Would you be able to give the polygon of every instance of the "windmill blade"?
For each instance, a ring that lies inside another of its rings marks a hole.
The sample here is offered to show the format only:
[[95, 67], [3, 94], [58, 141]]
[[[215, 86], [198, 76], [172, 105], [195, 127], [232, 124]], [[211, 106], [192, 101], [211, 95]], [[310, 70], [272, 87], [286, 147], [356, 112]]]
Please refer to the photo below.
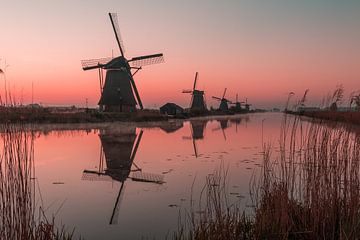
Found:
[[110, 62], [113, 58], [111, 57], [105, 57], [107, 58], [91, 59], [85, 60], [81, 60], [81, 62], [83, 70], [89, 70], [97, 68], [99, 68], [103, 67], [106, 63]]
[[120, 32], [118, 22], [117, 14], [115, 13], [109, 13], [109, 15], [114, 32], [118, 45], [120, 50], [121, 56], [124, 56], [125, 49], [123, 45], [123, 43]]
[[221, 98], [224, 98], [227, 90], [227, 88], [224, 89], [223, 97]]
[[115, 203], [110, 220], [109, 224], [112, 225], [116, 225], [118, 222], [118, 217], [120, 204], [122, 201], [124, 194], [123, 194], [125, 186], [124, 182], [122, 182], [118, 195], [116, 199]]
[[193, 144], [194, 152], [196, 159], [198, 156], [197, 145], [195, 139], [193, 139]]
[[161, 53], [159, 54], [147, 55], [143, 56], [135, 57], [128, 61], [131, 65], [131, 66], [136, 67], [143, 67], [141, 66], [156, 64], [165, 62], [164, 61], [163, 54]]
[[141, 129], [139, 134], [136, 140], [136, 142], [134, 146], [134, 148], [130, 156], [131, 162], [133, 162], [135, 158], [140, 142], [143, 134], [143, 130]]
[[212, 98], [217, 100], [221, 101], [221, 98], [213, 96], [212, 97]]
[[140, 171], [136, 171], [138, 172], [132, 172], [131, 176], [128, 178], [130, 178], [134, 181], [145, 182], [149, 182], [158, 184], [162, 184], [164, 183], [163, 178], [164, 180], [164, 176], [159, 174], [147, 173]]
[[140, 96], [139, 94], [134, 80], [133, 77], [129, 71], [129, 76], [132, 87], [135, 94], [136, 98], [141, 110], [143, 109], [142, 100], [141, 102]]
[[224, 128], [221, 128], [225, 142], [227, 140], [226, 137], [225, 131]]
[[83, 173], [81, 180], [92, 181], [113, 181], [113, 179], [109, 176], [106, 174], [100, 172], [89, 170], [84, 170]]
[[195, 77], [193, 88], [194, 91], [196, 88], [197, 81], [198, 77], [198, 72], [196, 72]]
[[188, 89], [187, 90], [183, 90], [182, 93], [192, 93], [193, 91]]

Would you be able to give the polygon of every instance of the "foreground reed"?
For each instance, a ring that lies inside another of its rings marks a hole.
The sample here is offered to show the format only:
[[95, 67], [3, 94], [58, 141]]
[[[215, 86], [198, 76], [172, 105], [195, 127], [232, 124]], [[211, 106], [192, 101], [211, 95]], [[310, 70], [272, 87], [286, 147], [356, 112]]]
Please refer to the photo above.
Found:
[[[271, 145], [264, 145], [262, 170], [260, 175], [255, 177], [251, 182], [250, 193], [254, 206], [253, 213], [246, 213], [236, 205], [229, 205], [227, 199], [228, 193], [226, 189], [226, 174], [219, 172], [208, 177], [202, 196], [205, 194], [206, 201], [202, 202], [196, 209], [191, 206], [189, 212], [181, 218], [179, 230], [174, 234], [174, 239], [359, 239], [360, 232], [360, 134], [350, 129], [345, 125], [338, 125], [330, 126], [326, 123], [303, 123], [299, 117], [289, 117], [285, 115], [281, 130], [279, 143], [280, 153], [273, 157]], [[198, 210], [201, 214], [195, 214]]]
[[34, 153], [34, 136], [32, 132], [27, 130], [24, 126], [20, 125], [0, 125], [0, 132], [2, 145], [2, 150], [0, 154], [0, 240], [23, 240], [27, 239], [32, 240], [39, 239], [43, 240], [64, 239], [72, 239], [72, 234], [66, 234], [64, 230], [58, 230], [54, 224], [54, 220], [48, 221], [40, 208], [35, 206], [35, 186]]

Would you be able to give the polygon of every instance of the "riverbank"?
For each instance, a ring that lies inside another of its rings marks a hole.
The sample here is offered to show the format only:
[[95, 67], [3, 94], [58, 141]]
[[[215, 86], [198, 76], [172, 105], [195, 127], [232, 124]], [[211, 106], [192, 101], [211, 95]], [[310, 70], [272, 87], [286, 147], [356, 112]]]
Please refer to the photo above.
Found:
[[47, 108], [38, 108], [2, 107], [0, 110], [0, 123], [91, 123], [114, 122], [134, 122], [157, 121], [169, 120], [167, 116], [161, 114], [157, 111], [153, 110], [144, 110], [131, 113], [117, 112], [103, 112], [93, 109], [82, 109], [66, 110]]
[[173, 116], [162, 114], [157, 110], [139, 110], [135, 112], [101, 112], [96, 109], [59, 108], [42, 108], [20, 107], [0, 107], [0, 123], [39, 123], [43, 124], [82, 123], [96, 123], [119, 122], [153, 122], [166, 121], [172, 119], [178, 120], [203, 117], [208, 117], [231, 116], [237, 114], [243, 114], [255, 112], [256, 111], [240, 112], [230, 112], [210, 111], [205, 113], [197, 114], [184, 114]]
[[295, 112], [287, 112], [287, 113], [296, 115], [309, 117], [312, 118], [325, 120], [337, 122], [342, 122], [351, 124], [360, 125], [360, 113], [359, 111], [355, 112], [344, 112], [324, 111], [310, 111], [308, 112], [299, 112], [301, 113]]

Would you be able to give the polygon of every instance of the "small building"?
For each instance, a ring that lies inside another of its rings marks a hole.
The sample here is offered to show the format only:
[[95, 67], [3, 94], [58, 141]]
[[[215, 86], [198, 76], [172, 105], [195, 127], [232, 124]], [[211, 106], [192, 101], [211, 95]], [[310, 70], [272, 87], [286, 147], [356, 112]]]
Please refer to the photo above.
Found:
[[178, 105], [174, 103], [167, 103], [161, 107], [160, 108], [160, 113], [170, 115], [176, 115], [184, 113], [184, 109]]

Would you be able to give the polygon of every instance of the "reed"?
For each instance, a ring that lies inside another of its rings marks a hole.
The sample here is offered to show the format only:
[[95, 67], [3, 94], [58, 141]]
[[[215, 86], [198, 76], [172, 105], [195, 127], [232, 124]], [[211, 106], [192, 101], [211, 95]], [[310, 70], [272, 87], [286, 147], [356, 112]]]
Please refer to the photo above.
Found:
[[196, 207], [193, 198], [190, 199], [191, 205], [189, 210], [184, 210], [184, 213], [179, 215], [179, 225], [178, 230], [173, 234], [173, 239], [230, 239], [249, 239], [253, 234], [252, 230], [253, 230], [251, 218], [242, 211], [238, 203], [230, 203], [228, 198], [227, 181], [227, 171], [222, 164], [221, 167], [206, 177], [206, 182], [201, 192], [200, 198]]
[[34, 156], [34, 134], [26, 129], [24, 125], [16, 125], [6, 124], [0, 126], [0, 133], [2, 145], [2, 150], [0, 154], [0, 239], [5, 240], [22, 240], [27, 239], [32, 240], [39, 239], [43, 240], [64, 239], [72, 239], [72, 233], [69, 234], [64, 231], [64, 228], [58, 229], [55, 227], [54, 220], [48, 221], [41, 209], [43, 208], [35, 206], [35, 179]]
[[[360, 235], [360, 176], [359, 172], [360, 148], [360, 134], [349, 129], [348, 126], [337, 124], [333, 127], [323, 123], [315, 123], [305, 124], [296, 116], [291, 122], [285, 120], [281, 129], [280, 150], [280, 155], [276, 160], [278, 164], [264, 164], [263, 172], [254, 194], [254, 202], [256, 203], [254, 225], [254, 231], [256, 238], [311, 239], [319, 238], [324, 239], [354, 239]], [[264, 157], [264, 162], [271, 162], [271, 148], [268, 148]]]

